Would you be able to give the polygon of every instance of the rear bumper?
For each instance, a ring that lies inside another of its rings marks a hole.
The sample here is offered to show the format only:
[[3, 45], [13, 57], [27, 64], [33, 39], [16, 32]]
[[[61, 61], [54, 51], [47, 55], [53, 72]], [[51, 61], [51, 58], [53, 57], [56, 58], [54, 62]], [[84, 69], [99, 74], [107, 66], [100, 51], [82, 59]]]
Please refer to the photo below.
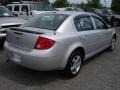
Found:
[[58, 49], [54, 50], [47, 51], [43, 51], [41, 52], [37, 50], [27, 51], [26, 51], [19, 49], [16, 48], [11, 46], [10, 46], [6, 41], [4, 45], [6, 56], [7, 56], [9, 60], [13, 61], [14, 60], [12, 60], [10, 55], [12, 54], [10, 53], [20, 56], [20, 62], [18, 62], [14, 61], [14, 62], [22, 66], [33, 69], [43, 71], [59, 70], [63, 69], [65, 68], [61, 67], [65, 65], [61, 65], [63, 61], [61, 60], [65, 60], [63, 58], [64, 52], [61, 52], [62, 50], [59, 51]]

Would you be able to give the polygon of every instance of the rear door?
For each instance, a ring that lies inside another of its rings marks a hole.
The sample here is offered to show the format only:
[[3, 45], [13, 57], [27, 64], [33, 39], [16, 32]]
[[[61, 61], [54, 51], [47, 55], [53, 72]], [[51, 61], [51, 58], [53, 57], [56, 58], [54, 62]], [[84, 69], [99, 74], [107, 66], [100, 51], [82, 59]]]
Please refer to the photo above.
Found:
[[30, 9], [28, 4], [21, 4], [20, 15], [21, 18], [26, 19], [30, 18], [31, 12], [30, 14]]
[[13, 4], [13, 13], [14, 13], [20, 17], [20, 5], [19, 4], [15, 4], [14, 6]]
[[98, 49], [99, 49], [99, 44], [100, 40], [101, 40], [99, 36], [100, 32], [100, 31], [94, 29], [94, 26], [90, 16], [88, 15], [85, 15], [81, 16], [77, 16], [74, 20], [74, 22], [76, 29], [78, 32], [80, 40], [80, 43], [81, 41], [85, 49], [86, 53], [87, 54], [91, 54]]
[[110, 44], [112, 36], [112, 30], [110, 29], [108, 29], [107, 24], [106, 26], [105, 22], [101, 19], [97, 17], [93, 16], [92, 17], [96, 26], [96, 30], [100, 31], [101, 34], [100, 39], [101, 37], [100, 47], [102, 48], [108, 46]]

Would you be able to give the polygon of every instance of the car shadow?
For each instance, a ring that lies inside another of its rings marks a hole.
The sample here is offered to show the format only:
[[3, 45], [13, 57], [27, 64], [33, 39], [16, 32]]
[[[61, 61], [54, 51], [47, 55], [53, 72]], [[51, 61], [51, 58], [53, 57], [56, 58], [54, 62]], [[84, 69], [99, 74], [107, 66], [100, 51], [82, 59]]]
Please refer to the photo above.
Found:
[[8, 62], [0, 64], [0, 77], [3, 77], [8, 79], [9, 80], [16, 82], [16, 83], [28, 86], [41, 86], [47, 84], [51, 82], [53, 82], [60, 79], [61, 80], [68, 80], [68, 79], [67, 77], [63, 77], [65, 76], [62, 71], [53, 71], [43, 72], [29, 69], [22, 67], [11, 62]]
[[[2, 63], [0, 63], [0, 77], [4, 77], [8, 79], [9, 80], [16, 82], [16, 83], [28, 86], [40, 86], [50, 83], [50, 82], [54, 82], [58, 80], [69, 80], [70, 78], [66, 76], [65, 75], [63, 72], [64, 71], [55, 71], [43, 72], [29, 69], [25, 68], [11, 62], [5, 62], [5, 61]], [[104, 51], [100, 53], [95, 56], [84, 62], [83, 67], [89, 63], [90, 63], [94, 60], [96, 60], [96, 58], [100, 56], [104, 53], [106, 52]]]
[[3, 49], [2, 45], [1, 47], [0, 45], [0, 51], [4, 50]]
[[86, 65], [90, 63], [93, 63], [91, 62], [97, 60], [97, 58], [101, 57], [103, 55], [108, 52], [110, 52], [106, 49], [104, 50], [90, 58], [85, 61], [84, 61], [82, 66], [84, 67]]

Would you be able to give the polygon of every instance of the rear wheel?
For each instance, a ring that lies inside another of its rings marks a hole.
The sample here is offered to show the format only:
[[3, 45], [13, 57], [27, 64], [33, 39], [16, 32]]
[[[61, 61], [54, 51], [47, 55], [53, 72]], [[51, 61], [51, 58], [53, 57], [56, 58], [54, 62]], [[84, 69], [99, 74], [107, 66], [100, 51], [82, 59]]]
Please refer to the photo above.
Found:
[[114, 36], [111, 41], [110, 45], [108, 49], [111, 51], [113, 51], [114, 50], [116, 45], [116, 40]]
[[66, 74], [71, 77], [74, 77], [79, 74], [80, 68], [81, 70], [82, 58], [81, 53], [77, 51], [76, 51], [72, 53], [69, 58], [65, 71]]

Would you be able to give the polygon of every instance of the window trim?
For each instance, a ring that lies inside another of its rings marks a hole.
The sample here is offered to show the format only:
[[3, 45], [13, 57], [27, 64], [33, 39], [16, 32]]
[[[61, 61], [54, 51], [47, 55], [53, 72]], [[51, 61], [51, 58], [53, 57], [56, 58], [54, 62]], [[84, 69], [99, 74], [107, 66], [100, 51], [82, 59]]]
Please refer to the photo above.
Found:
[[[86, 31], [90, 31], [95, 30], [95, 27], [93, 22], [91, 16], [86, 14], [81, 14], [83, 15], [79, 15], [75, 17], [74, 18], [73, 20], [74, 26], [77, 32]], [[85, 30], [81, 30], [83, 29], [79, 30], [77, 29], [75, 25], [74, 20], [77, 18], [82, 18], [83, 17], [89, 17], [92, 23], [93, 29]]]
[[[91, 17], [95, 26], [96, 31], [97, 30], [101, 30], [108, 29], [107, 24], [106, 25], [105, 21], [98, 17], [93, 15], [91, 15]], [[96, 24], [94, 20], [94, 18], [95, 18], [101, 21], [105, 26], [105, 28], [97, 28]]]

